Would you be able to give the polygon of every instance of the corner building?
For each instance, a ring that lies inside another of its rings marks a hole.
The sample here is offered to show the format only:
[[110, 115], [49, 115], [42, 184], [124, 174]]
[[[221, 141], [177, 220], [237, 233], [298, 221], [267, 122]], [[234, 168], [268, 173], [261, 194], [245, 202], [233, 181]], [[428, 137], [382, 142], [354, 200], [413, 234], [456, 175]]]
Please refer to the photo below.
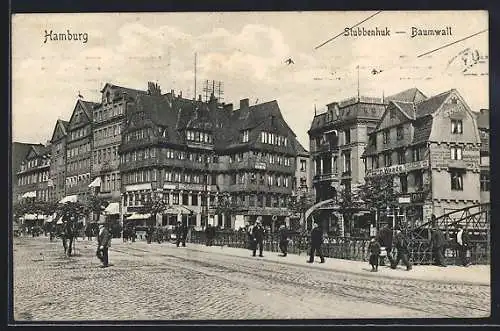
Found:
[[369, 143], [365, 152], [366, 177], [389, 176], [393, 178], [396, 190], [404, 197], [410, 198], [410, 203], [405, 207], [409, 221], [417, 225], [429, 221], [432, 214], [439, 216], [451, 211], [478, 204], [480, 199], [480, 152], [481, 142], [475, 116], [457, 90], [453, 89], [427, 99], [420, 91], [419, 98], [411, 102], [395, 100], [390, 101], [376, 129], [370, 134]]
[[[126, 221], [135, 220], [146, 223], [150, 216], [141, 213], [144, 201], [156, 196], [161, 197], [169, 207], [162, 215], [157, 215], [156, 225], [174, 225], [178, 220], [197, 228], [211, 224], [237, 228], [259, 216], [263, 217], [264, 224], [272, 226], [275, 222], [281, 222], [289, 213], [287, 206], [292, 193], [292, 179], [295, 173], [295, 162], [299, 145], [293, 133], [284, 120], [276, 101], [250, 106], [247, 98], [240, 101], [240, 109], [234, 111], [232, 104], [227, 105], [219, 104], [213, 96], [208, 102], [183, 98], [172, 91], [166, 94], [155, 93], [147, 95], [139, 95], [134, 105], [127, 113], [120, 151], [120, 168], [122, 179], [122, 205]], [[228, 218], [216, 208], [223, 193], [229, 196], [231, 212]]]

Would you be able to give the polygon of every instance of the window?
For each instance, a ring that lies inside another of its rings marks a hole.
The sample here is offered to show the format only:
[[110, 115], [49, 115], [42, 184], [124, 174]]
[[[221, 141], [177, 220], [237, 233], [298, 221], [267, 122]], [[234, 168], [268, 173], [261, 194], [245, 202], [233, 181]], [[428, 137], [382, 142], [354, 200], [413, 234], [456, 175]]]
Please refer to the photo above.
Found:
[[300, 160], [300, 171], [305, 172], [306, 170], [306, 160]]
[[398, 164], [404, 164], [406, 162], [405, 157], [405, 150], [399, 150], [398, 153]]
[[417, 190], [417, 191], [421, 191], [423, 188], [423, 176], [422, 171], [415, 171], [414, 174], [414, 178], [415, 186]]
[[343, 171], [344, 173], [352, 171], [351, 170], [351, 159], [350, 161], [351, 153], [349, 152], [344, 152], [343, 155]]
[[383, 143], [386, 144], [390, 143], [390, 131], [388, 129], [383, 131]]
[[348, 129], [344, 131], [345, 139], [345, 144], [350, 144], [351, 140], [350, 129]]
[[242, 140], [244, 143], [249, 141], [249, 130], [245, 130], [244, 129], [243, 134]]
[[452, 170], [450, 173], [451, 181], [451, 190], [457, 190], [462, 191], [463, 189], [463, 180], [462, 173], [456, 170]]
[[392, 165], [392, 159], [390, 151], [389, 153], [385, 153], [384, 156], [384, 165], [387, 167]]
[[458, 147], [453, 147], [450, 149], [451, 153], [451, 159], [454, 160], [461, 160], [462, 158], [462, 148]]
[[406, 175], [401, 175], [400, 178], [400, 187], [401, 193], [406, 193], [408, 192], [408, 188], [407, 177]]
[[490, 184], [489, 173], [481, 173], [480, 178], [480, 190], [484, 192], [489, 191], [490, 191]]
[[413, 162], [420, 161], [421, 156], [420, 153], [420, 149], [418, 148], [414, 148], [413, 151], [413, 160], [412, 160]]
[[173, 199], [172, 203], [175, 205], [178, 205], [179, 203], [179, 195], [178, 193], [174, 193], [172, 196], [172, 201]]
[[397, 129], [397, 140], [402, 140], [404, 135], [404, 131], [403, 126], [398, 126]]
[[463, 127], [462, 120], [451, 120], [451, 133], [454, 134], [462, 134], [463, 132]]

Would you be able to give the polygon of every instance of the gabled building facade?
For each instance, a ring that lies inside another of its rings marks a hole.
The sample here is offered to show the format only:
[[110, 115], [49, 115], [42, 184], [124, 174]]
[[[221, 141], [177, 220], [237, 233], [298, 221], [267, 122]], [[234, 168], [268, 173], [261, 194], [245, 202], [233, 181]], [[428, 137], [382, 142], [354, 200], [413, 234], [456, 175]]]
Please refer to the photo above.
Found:
[[490, 142], [489, 144], [490, 136], [489, 113], [489, 109], [481, 109], [480, 112], [476, 113], [477, 123], [481, 140], [480, 158], [480, 165], [481, 169], [480, 180], [481, 203], [486, 203], [490, 202]]
[[48, 183], [50, 174], [51, 156], [51, 147], [40, 144], [31, 146], [29, 150], [21, 164], [17, 174], [17, 200], [28, 199], [38, 201], [49, 201], [49, 190]]
[[11, 178], [12, 198], [13, 204], [17, 203], [22, 194], [20, 194], [20, 190], [22, 191], [21, 185], [17, 175], [21, 168], [21, 166], [32, 146], [36, 146], [40, 144], [23, 143], [17, 142], [13, 142], [11, 149]]
[[118, 152], [122, 139], [122, 131], [124, 127], [125, 117], [128, 104], [134, 101], [138, 94], [146, 94], [146, 92], [127, 88], [107, 83], [101, 91], [102, 94], [101, 103], [94, 106], [93, 110], [93, 132], [92, 171], [91, 175], [92, 179], [91, 187], [94, 189], [93, 193], [105, 200], [111, 203], [119, 204], [121, 200], [120, 196], [121, 192], [121, 177], [119, 169], [119, 156]]
[[69, 122], [61, 120], [57, 120], [51, 139], [51, 166], [50, 164], [49, 195], [51, 201], [58, 201], [64, 198], [66, 194], [66, 149], [67, 131]]
[[408, 220], [416, 225], [429, 221], [432, 214], [439, 215], [479, 203], [480, 191], [479, 175], [480, 171], [480, 151], [481, 141], [475, 117], [465, 101], [455, 89], [448, 91], [432, 97], [408, 102], [394, 100], [390, 101], [378, 126], [369, 136], [370, 140], [364, 155], [366, 171], [366, 177], [387, 176], [393, 179], [396, 190], [410, 201], [406, 206]]
[[92, 157], [92, 138], [93, 134], [92, 130], [92, 126], [93, 107], [97, 105], [96, 103], [84, 101], [80, 99], [76, 103], [74, 110], [68, 124], [67, 133], [66, 156], [66, 176], [65, 181], [66, 187], [65, 191], [67, 196], [76, 196], [78, 200], [85, 201], [90, 192], [88, 186], [91, 181]]

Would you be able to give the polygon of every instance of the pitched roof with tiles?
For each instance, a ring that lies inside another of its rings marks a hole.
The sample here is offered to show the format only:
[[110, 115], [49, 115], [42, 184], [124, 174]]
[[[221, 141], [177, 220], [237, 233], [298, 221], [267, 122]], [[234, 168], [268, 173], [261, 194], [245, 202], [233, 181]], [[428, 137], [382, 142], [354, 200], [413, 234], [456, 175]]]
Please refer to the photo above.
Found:
[[414, 104], [409, 102], [395, 101], [390, 101], [399, 108], [404, 115], [410, 119], [415, 119], [416, 115], [415, 114], [415, 108]]
[[81, 100], [79, 100], [80, 104], [81, 104], [83, 109], [90, 120], [92, 120], [93, 116], [93, 111], [94, 107], [100, 105], [100, 103], [93, 102]]
[[444, 102], [450, 95], [454, 90], [449, 90], [420, 102], [416, 104], [416, 117], [423, 117], [432, 114], [438, 110]]
[[415, 144], [422, 143], [428, 141], [432, 130], [433, 117], [430, 115], [426, 115], [428, 116], [421, 117], [417, 119], [414, 123], [414, 133], [412, 143]]
[[140, 95], [148, 95], [148, 92], [143, 90], [133, 89], [116, 85], [107, 82], [101, 91], [102, 94], [107, 86], [114, 90], [118, 90], [120, 92], [125, 93], [129, 96], [135, 99]]
[[[12, 159], [11, 157], [12, 165], [12, 178], [15, 178], [15, 174], [19, 169], [23, 160], [27, 157], [28, 153], [34, 145], [35, 146], [39, 146], [39, 144], [25, 143], [17, 142], [13, 142], [12, 145]], [[17, 180], [13, 182], [17, 183]]]
[[418, 103], [428, 98], [418, 89], [416, 88], [411, 88], [390, 96], [384, 98], [386, 102], [393, 101], [399, 101], [403, 102]]

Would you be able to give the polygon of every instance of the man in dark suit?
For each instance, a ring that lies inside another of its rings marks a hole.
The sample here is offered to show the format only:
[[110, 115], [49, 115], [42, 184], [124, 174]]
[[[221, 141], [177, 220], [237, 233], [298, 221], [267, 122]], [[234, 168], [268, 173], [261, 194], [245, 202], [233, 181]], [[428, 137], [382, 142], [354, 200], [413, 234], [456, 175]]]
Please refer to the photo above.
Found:
[[446, 241], [445, 237], [443, 232], [438, 228], [435, 215], [431, 215], [432, 224], [432, 228], [430, 232], [430, 249], [431, 249], [435, 264], [439, 266], [446, 267], [444, 259], [444, 253]]
[[99, 226], [99, 232], [97, 237], [98, 241], [98, 246], [96, 254], [99, 259], [101, 260], [102, 264], [102, 268], [108, 267], [109, 263], [108, 254], [108, 250], [111, 244], [112, 235], [105, 223], [106, 222], [102, 220], [98, 222]]
[[279, 243], [279, 247], [282, 252], [283, 256], [285, 257], [287, 256], [288, 242], [288, 230], [285, 225], [281, 225], [279, 229], [279, 235], [280, 239]]
[[409, 243], [407, 239], [403, 234], [399, 228], [396, 232], [395, 240], [395, 244], [397, 251], [397, 255], [396, 259], [391, 265], [391, 269], [396, 269], [401, 260], [406, 267], [407, 272], [408, 271], [412, 269], [411, 263], [409, 261], [408, 252], [409, 254], [408, 249]]
[[[388, 224], [382, 228], [379, 232], [376, 237], [377, 241], [381, 244], [379, 245], [385, 248], [390, 265], [394, 265], [394, 259], [393, 259], [391, 254], [393, 241], [393, 232], [392, 228], [390, 224]], [[385, 265], [384, 260], [386, 259], [383, 257], [381, 257], [380, 265], [382, 266]]]
[[469, 239], [467, 231], [461, 225], [457, 225], [457, 234], [456, 239], [458, 247], [458, 252], [463, 266], [467, 267], [471, 265], [471, 264], [467, 256], [468, 249], [469, 245]]
[[177, 224], [175, 231], [176, 235], [176, 246], [179, 247], [182, 242], [182, 247], [184, 247], [186, 246], [186, 242], [187, 234], [188, 230], [186, 226], [184, 225], [179, 221]]
[[314, 261], [315, 256], [316, 252], [320, 257], [321, 261], [321, 263], [325, 263], [325, 259], [322, 252], [321, 248], [323, 241], [323, 232], [321, 228], [322, 227], [319, 227], [317, 223], [313, 223], [313, 228], [311, 232], [311, 246], [309, 260], [306, 262], [311, 263], [315, 262]]
[[252, 229], [252, 238], [254, 242], [253, 247], [253, 255], [251, 256], [256, 256], [257, 245], [259, 249], [259, 257], [263, 257], [263, 245], [264, 233], [264, 229], [262, 226], [260, 217], [258, 218], [257, 218], [255, 226]]

